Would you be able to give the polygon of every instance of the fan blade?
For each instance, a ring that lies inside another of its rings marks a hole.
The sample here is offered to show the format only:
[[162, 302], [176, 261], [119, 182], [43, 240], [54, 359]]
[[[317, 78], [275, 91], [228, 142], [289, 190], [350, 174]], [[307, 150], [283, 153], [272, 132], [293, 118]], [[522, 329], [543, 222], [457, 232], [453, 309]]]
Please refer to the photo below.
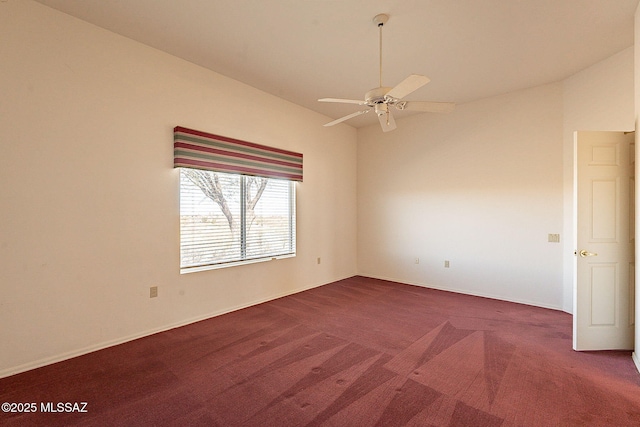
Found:
[[361, 105], [365, 105], [366, 103], [365, 101], [359, 100], [344, 99], [332, 98], [321, 98], [323, 99], [318, 99], [319, 102], [325, 102], [344, 103], [348, 103]]
[[408, 77], [403, 81], [389, 91], [385, 96], [390, 98], [401, 99], [428, 83], [429, 83], [430, 79], [425, 76], [413, 74]]
[[396, 129], [396, 124], [393, 115], [390, 113], [392, 112], [388, 110], [384, 113], [378, 114], [379, 121], [381, 125], [383, 131], [386, 132]]
[[368, 113], [371, 110], [363, 110], [348, 115], [335, 120], [324, 125], [325, 127], [332, 126], [362, 114]]
[[427, 112], [442, 113], [448, 113], [452, 112], [455, 108], [455, 103], [445, 102], [438, 102], [416, 101], [404, 101], [396, 104], [396, 108], [400, 110], [406, 110]]

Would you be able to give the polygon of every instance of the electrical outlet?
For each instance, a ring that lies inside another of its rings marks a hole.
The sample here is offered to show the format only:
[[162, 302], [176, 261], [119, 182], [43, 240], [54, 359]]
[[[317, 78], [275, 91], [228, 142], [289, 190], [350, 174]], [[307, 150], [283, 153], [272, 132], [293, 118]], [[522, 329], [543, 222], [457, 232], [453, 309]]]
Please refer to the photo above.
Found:
[[560, 241], [560, 235], [558, 234], [548, 234], [548, 242], [559, 243]]
[[420, 259], [417, 257], [416, 257], [414, 262], [416, 263], [414, 264], [418, 264], [420, 263]]
[[150, 287], [150, 298], [154, 298], [158, 296], [158, 287], [156, 286], [152, 286], [154, 287]]
[[321, 264], [321, 257], [317, 257], [317, 263], [318, 265]]
[[449, 260], [445, 260], [444, 263], [444, 267], [446, 268], [450, 268], [450, 262]]

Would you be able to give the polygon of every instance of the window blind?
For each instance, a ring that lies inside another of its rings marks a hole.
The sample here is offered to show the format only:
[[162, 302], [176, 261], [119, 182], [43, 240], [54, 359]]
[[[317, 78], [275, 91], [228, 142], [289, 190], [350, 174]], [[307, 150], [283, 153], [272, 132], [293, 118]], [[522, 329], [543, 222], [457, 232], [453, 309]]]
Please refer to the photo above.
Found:
[[[195, 267], [212, 266], [296, 254], [295, 183], [291, 181], [207, 171], [191, 171], [181, 168], [180, 189], [181, 196], [180, 211], [180, 222], [181, 270]], [[216, 191], [215, 195], [203, 190], [203, 186], [194, 174], [215, 179]]]

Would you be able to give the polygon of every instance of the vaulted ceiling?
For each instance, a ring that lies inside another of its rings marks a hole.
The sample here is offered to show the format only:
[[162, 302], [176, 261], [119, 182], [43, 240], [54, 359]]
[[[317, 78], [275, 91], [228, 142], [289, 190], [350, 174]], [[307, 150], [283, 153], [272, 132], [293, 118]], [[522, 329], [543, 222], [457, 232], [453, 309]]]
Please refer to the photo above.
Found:
[[[358, 110], [356, 105], [319, 103], [316, 99], [325, 97], [363, 99], [365, 92], [379, 85], [379, 31], [371, 19], [380, 12], [391, 16], [383, 31], [383, 86], [394, 86], [412, 73], [427, 75], [432, 81], [408, 96], [409, 100], [451, 101], [461, 103], [563, 79], [632, 45], [634, 16], [638, 0], [277, 0], [36, 0], [41, 3], [114, 32], [161, 50], [333, 118], [337, 118]], [[374, 114], [365, 114], [345, 123], [358, 127], [378, 122]], [[398, 119], [410, 112], [394, 113]]]

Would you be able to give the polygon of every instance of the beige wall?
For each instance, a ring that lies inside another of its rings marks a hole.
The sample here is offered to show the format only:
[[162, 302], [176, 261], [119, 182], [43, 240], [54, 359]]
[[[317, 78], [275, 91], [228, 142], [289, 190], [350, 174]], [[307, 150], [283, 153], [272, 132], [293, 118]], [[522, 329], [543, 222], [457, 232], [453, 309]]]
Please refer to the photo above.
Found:
[[[638, 119], [640, 112], [640, 5], [636, 10], [634, 24], [635, 31], [634, 40], [634, 70], [635, 84], [634, 89], [635, 111], [634, 115], [635, 119], [636, 129], [638, 126]], [[635, 292], [635, 305], [636, 309], [635, 316], [635, 347], [633, 355], [633, 359], [639, 372], [640, 369], [640, 292]], [[636, 266], [638, 257], [640, 253], [639, 247], [640, 237], [640, 227], [636, 226], [640, 223], [640, 210], [637, 206], [640, 201], [640, 185], [636, 185], [636, 208], [635, 212], [636, 228], [636, 237], [635, 241], [636, 245]], [[636, 177], [640, 175], [640, 150], [636, 149]], [[636, 147], [638, 147], [640, 139], [638, 132], [635, 135]], [[636, 279], [636, 290], [638, 287], [638, 282]]]
[[[461, 105], [450, 115], [417, 115], [401, 120], [393, 133], [383, 134], [374, 126], [358, 130], [358, 270], [362, 274], [437, 288], [556, 308], [562, 307], [562, 245], [546, 241], [549, 233], [562, 233], [562, 84], [556, 83]], [[444, 260], [450, 261], [450, 268], [444, 268]]]
[[[374, 126], [359, 131], [358, 166], [358, 267], [361, 274], [407, 282], [432, 287], [573, 311], [574, 222], [573, 203], [573, 131], [578, 130], [630, 130], [634, 128], [633, 113], [633, 46], [558, 83], [532, 88], [459, 106], [450, 116], [426, 115], [414, 116], [398, 122], [398, 130], [384, 135]], [[547, 242], [549, 233], [560, 234], [561, 244]], [[444, 260], [450, 260], [450, 268], [444, 268]]]
[[[2, 208], [0, 227], [0, 377], [5, 375], [177, 325], [350, 276], [356, 274], [356, 131], [348, 126], [322, 128], [327, 118], [222, 76], [29, 1], [0, 2], [0, 121], [2, 152], [0, 159], [0, 200]], [[180, 125], [304, 153], [305, 182], [298, 184], [298, 257], [207, 272], [179, 275], [178, 174], [172, 167], [172, 127]], [[149, 299], [149, 286], [159, 287], [159, 298]]]

